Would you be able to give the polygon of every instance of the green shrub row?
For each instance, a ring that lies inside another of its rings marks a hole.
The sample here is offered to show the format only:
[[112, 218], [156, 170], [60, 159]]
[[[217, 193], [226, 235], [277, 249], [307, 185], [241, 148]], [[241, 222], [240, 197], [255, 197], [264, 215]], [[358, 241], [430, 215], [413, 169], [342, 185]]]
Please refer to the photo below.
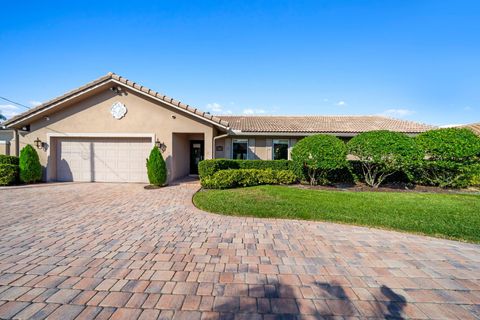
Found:
[[224, 189], [229, 188], [253, 186], [267, 184], [293, 184], [297, 179], [296, 175], [290, 170], [274, 170], [269, 168], [267, 169], [230, 169], [217, 171], [217, 172], [210, 176], [205, 177], [201, 179], [201, 183], [204, 188], [213, 189]]
[[199, 163], [199, 175], [201, 179], [206, 177], [211, 176], [217, 172], [222, 170], [235, 169], [261, 169], [284, 170], [293, 170], [293, 165], [292, 161], [286, 160], [240, 160], [218, 159], [210, 159], [208, 160], [204, 160]]
[[19, 163], [19, 158], [15, 156], [1, 155], [0, 156], [0, 164], [9, 164], [18, 165]]
[[19, 166], [14, 164], [0, 164], [0, 186], [3, 186], [15, 184], [18, 180], [19, 172]]

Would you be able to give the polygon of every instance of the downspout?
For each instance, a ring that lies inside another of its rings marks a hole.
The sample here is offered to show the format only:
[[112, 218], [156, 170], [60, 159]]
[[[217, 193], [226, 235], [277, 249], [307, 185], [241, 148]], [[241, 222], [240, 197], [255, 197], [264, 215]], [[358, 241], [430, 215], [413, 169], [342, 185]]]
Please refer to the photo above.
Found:
[[228, 137], [229, 135], [228, 131], [227, 133], [222, 135], [216, 136], [213, 138], [212, 153], [212, 159], [215, 159], [215, 155], [216, 149], [215, 151], [216, 145], [216, 143], [217, 139], [224, 138]]
[[20, 136], [18, 130], [19, 129], [14, 129], [15, 148], [15, 156], [19, 157], [19, 152], [20, 152], [19, 148], [20, 144], [19, 142], [20, 138], [19, 138]]

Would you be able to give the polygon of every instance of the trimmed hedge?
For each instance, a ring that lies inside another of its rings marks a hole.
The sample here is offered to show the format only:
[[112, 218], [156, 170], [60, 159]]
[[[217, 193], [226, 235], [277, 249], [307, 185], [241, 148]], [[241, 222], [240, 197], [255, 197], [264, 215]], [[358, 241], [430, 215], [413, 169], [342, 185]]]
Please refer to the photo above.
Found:
[[19, 158], [15, 156], [1, 155], [0, 156], [0, 164], [6, 164], [19, 165]]
[[0, 164], [0, 185], [2, 186], [15, 184], [18, 180], [19, 172], [19, 166], [14, 164]]
[[202, 187], [209, 189], [224, 189], [229, 188], [253, 186], [267, 184], [293, 184], [296, 180], [296, 175], [290, 170], [274, 170], [270, 168], [268, 169], [231, 169], [218, 171], [214, 174], [210, 176], [204, 177], [201, 181]]
[[207, 160], [204, 160], [199, 163], [199, 175], [201, 179], [214, 175], [217, 171], [232, 169], [260, 169], [283, 170], [293, 170], [293, 165], [292, 161], [288, 160], [241, 160], [219, 159], [211, 159]]

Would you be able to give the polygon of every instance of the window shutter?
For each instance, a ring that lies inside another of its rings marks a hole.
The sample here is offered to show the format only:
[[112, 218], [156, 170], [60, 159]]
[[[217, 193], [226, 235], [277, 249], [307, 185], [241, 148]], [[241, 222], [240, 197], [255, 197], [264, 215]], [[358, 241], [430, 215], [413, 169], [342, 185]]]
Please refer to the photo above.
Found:
[[231, 159], [232, 157], [232, 142], [231, 138], [226, 138], [224, 144], [225, 142], [224, 149], [224, 157], [227, 159]]
[[266, 149], [267, 155], [266, 160], [272, 160], [272, 140], [271, 138], [267, 138], [266, 141]]
[[249, 160], [253, 160], [256, 159], [256, 151], [255, 138], [252, 138], [248, 139], [248, 158]]

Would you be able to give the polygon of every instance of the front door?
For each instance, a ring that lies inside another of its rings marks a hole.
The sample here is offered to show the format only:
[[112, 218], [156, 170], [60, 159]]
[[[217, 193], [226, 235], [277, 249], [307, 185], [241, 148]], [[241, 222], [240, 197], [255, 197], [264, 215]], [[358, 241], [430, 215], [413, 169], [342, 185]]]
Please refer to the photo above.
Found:
[[190, 141], [190, 174], [198, 174], [198, 163], [204, 159], [204, 141], [197, 140], [194, 140]]

